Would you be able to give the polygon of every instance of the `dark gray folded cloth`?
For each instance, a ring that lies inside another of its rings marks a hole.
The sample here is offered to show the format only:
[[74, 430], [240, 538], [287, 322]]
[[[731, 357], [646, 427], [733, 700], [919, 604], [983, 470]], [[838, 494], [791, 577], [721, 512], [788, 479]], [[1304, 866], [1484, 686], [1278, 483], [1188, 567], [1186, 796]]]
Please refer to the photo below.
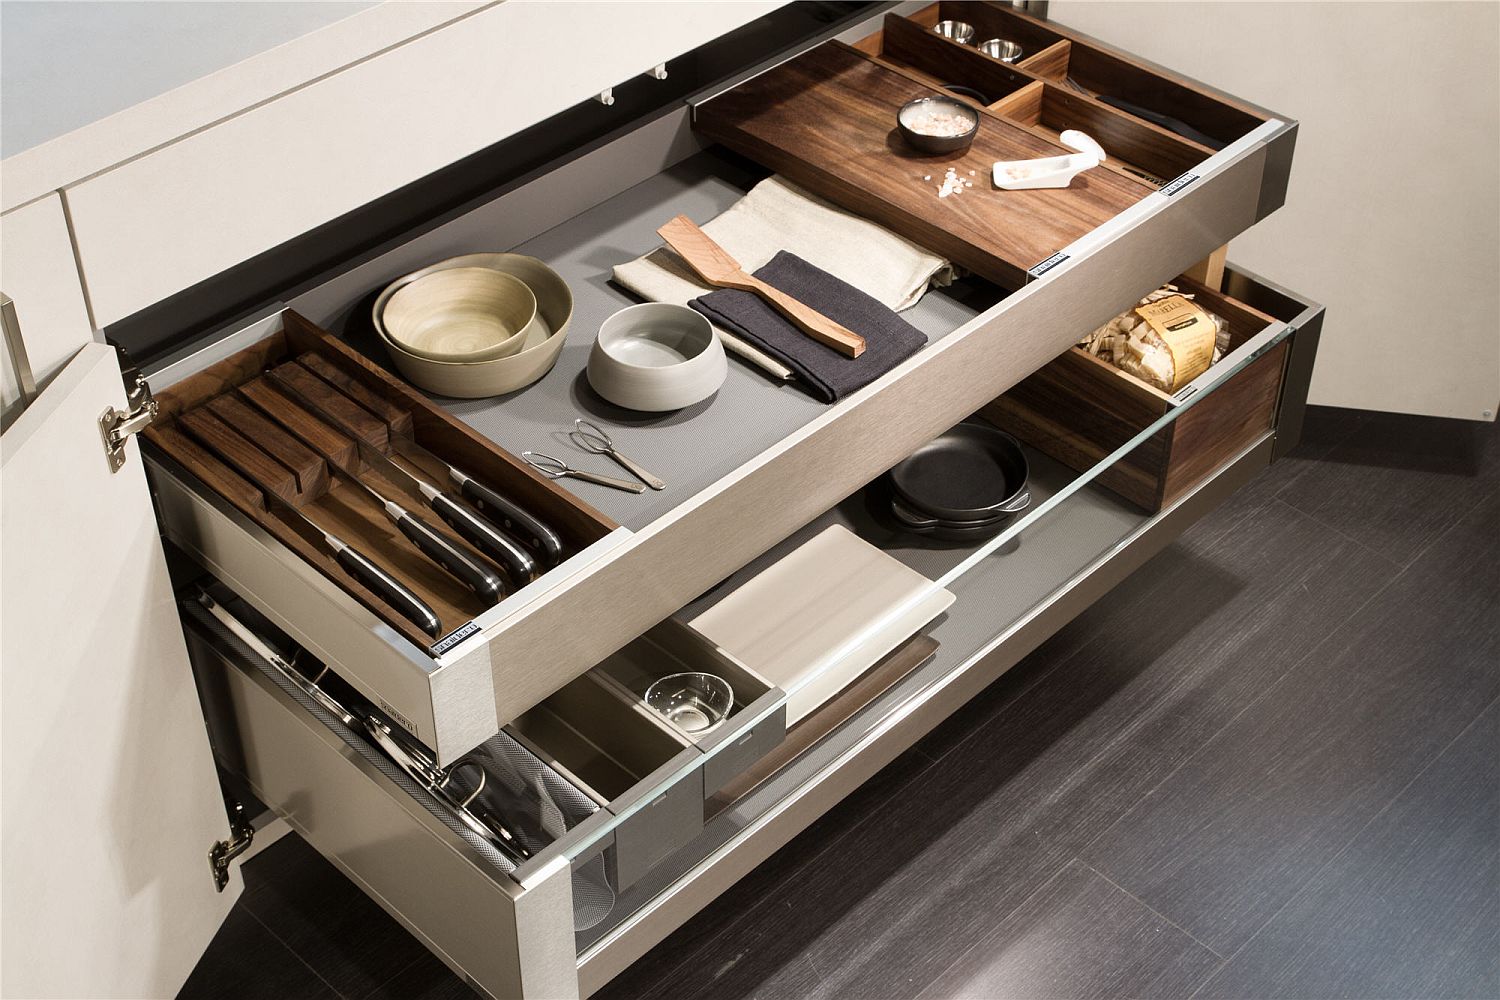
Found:
[[691, 301], [690, 305], [720, 326], [789, 366], [817, 397], [831, 403], [864, 387], [912, 356], [928, 342], [926, 336], [876, 299], [791, 253], [782, 250], [754, 275], [865, 338], [867, 347], [859, 358], [849, 358], [811, 339], [755, 293], [731, 289], [717, 290]]

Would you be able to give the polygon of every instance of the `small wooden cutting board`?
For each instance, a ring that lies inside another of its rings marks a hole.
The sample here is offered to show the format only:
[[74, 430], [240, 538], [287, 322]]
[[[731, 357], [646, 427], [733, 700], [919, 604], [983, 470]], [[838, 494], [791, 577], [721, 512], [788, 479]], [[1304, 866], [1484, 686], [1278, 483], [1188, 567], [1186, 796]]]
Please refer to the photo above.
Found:
[[[1004, 191], [992, 187], [989, 176], [993, 162], [1062, 155], [1072, 151], [981, 109], [979, 134], [966, 152], [925, 156], [907, 146], [896, 129], [897, 111], [906, 101], [944, 93], [839, 42], [826, 42], [698, 106], [694, 126], [700, 133], [758, 162], [845, 209], [878, 222], [905, 237], [1009, 288], [1024, 284], [1027, 271], [1155, 190], [1150, 186], [1106, 169], [1086, 170], [1067, 189]], [[949, 166], [974, 186], [942, 199], [936, 193]]]

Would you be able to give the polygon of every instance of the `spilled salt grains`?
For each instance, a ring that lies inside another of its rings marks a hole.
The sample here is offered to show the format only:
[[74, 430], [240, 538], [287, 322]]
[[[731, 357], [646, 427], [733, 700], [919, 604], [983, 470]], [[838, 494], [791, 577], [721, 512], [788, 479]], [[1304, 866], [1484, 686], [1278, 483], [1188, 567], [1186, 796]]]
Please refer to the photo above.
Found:
[[937, 193], [940, 198], [945, 198], [951, 195], [962, 193], [965, 186], [964, 182], [958, 176], [955, 168], [949, 166], [941, 184], [937, 189]]

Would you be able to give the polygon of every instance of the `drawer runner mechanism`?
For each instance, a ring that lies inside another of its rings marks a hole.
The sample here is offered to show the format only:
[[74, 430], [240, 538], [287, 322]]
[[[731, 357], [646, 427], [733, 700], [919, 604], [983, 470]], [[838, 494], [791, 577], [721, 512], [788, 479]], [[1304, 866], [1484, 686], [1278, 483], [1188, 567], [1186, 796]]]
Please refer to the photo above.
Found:
[[[197, 602], [224, 627], [285, 679], [303, 692], [324, 710], [349, 729], [367, 736], [378, 749], [445, 807], [471, 831], [493, 846], [514, 864], [521, 865], [531, 854], [497, 816], [475, 812], [470, 806], [484, 789], [485, 771], [477, 763], [462, 760], [447, 768], [439, 767], [426, 751], [397, 736], [391, 727], [372, 712], [353, 712], [318, 684], [327, 671], [326, 665], [315, 678], [308, 678], [209, 594], [200, 592]], [[452, 779], [465, 767], [477, 771], [476, 788], [461, 796], [451, 785]], [[219, 862], [215, 861], [215, 881], [219, 880]], [[222, 841], [213, 851], [230, 848]]]

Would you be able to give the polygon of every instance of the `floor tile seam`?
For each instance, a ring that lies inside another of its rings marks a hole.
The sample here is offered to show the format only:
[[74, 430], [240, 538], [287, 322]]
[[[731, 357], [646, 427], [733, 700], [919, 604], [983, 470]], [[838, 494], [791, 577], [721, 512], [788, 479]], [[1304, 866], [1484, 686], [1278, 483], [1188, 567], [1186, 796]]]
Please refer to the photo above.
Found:
[[1322, 640], [1314, 644], [1289, 664], [1285, 670], [1239, 710], [1232, 715], [1196, 748], [1152, 786], [1143, 792], [1107, 826], [1102, 829], [1079, 848], [1079, 857], [1086, 857], [1095, 843], [1118, 825], [1179, 773], [1207, 752], [1239, 718], [1270, 697], [1325, 645], [1336, 640], [1355, 618], [1382, 594], [1393, 586], [1407, 570], [1401, 569], [1346, 615], [1343, 621], [1328, 631]]
[[1165, 914], [1133, 892], [1127, 889], [1089, 863], [1080, 859], [1079, 863], [1090, 872], [1097, 876], [1152, 914], [1183, 934], [1210, 954], [1221, 963], [1227, 962], [1226, 958], [1216, 949], [1205, 942], [1183, 925]]
[[[714, 941], [721, 939], [739, 927], [752, 916], [757, 914], [773, 900], [778, 898], [781, 891], [787, 883], [779, 882], [750, 906], [741, 911], [720, 927], [712, 937], [706, 939], [669, 967], [668, 972], [672, 972], [683, 967]], [[881, 812], [877, 809], [869, 809], [868, 813], [803, 862], [799, 872], [811, 868], [833, 849], [860, 830]], [[927, 763], [886, 795], [881, 801], [888, 801], [914, 781], [925, 775], [938, 763], [926, 753], [918, 753]], [[847, 797], [815, 818], [813, 823], [847, 801]], [[864, 785], [859, 785], [851, 794], [855, 794]], [[789, 843], [778, 850], [787, 849]]]
[[335, 996], [345, 1000], [351, 1000], [333, 986], [304, 955], [250, 908], [246, 907], [245, 912], [281, 945], [320, 982]]
[[364, 1000], [375, 995], [408, 971], [414, 968], [431, 955], [424, 945], [422, 953], [417, 956], [384, 979], [353, 997], [348, 998], [348, 1000]]
[[[1404, 563], [1397, 560], [1341, 529], [1331, 524], [1316, 514], [1308, 511], [1285, 499], [1278, 496], [1270, 499], [1268, 503], [1281, 505], [1300, 516], [1308, 519], [1323, 529], [1330, 532], [1361, 550], [1372, 555], [1390, 567], [1398, 571], [1406, 569], [1416, 558]], [[1444, 525], [1439, 537], [1453, 525]]]
[[1488, 702], [1401, 787], [1392, 794], [1388, 801], [1354, 832], [1345, 841], [1325, 862], [1308, 875], [1276, 910], [1265, 918], [1245, 940], [1225, 958], [1223, 968], [1227, 968], [1269, 928], [1287, 910], [1303, 898], [1315, 881], [1325, 872], [1337, 865], [1349, 852], [1362, 836], [1390, 811], [1415, 784], [1494, 707], [1500, 703], [1500, 694]]
[[[946, 759], [955, 752], [963, 748], [979, 736], [980, 732], [984, 730], [999, 720], [1013, 713], [1020, 704], [1033, 695], [1040, 685], [1054, 676], [1057, 672], [1071, 663], [1077, 658], [1084, 649], [1092, 645], [1099, 636], [1100, 629], [1096, 627], [1092, 630], [1087, 638], [1079, 644], [1061, 660], [1046, 670], [1024, 687], [994, 715], [984, 720], [977, 725], [955, 745], [947, 751], [934, 758], [929, 754], [923, 753], [935, 763], [939, 763]], [[1030, 656], [1035, 654], [1052, 636], [1046, 638], [1034, 649], [1015, 663], [1011, 669], [1019, 666]], [[1096, 607], [1111, 594], [1116, 592], [1112, 590], [1088, 607]], [[990, 683], [995, 684], [1010, 671], [1006, 671]], [[956, 709], [955, 713], [971, 702], [972, 698]], [[987, 685], [976, 697], [991, 685]], [[1063, 628], [1067, 627], [1066, 623]]]
[[[1283, 492], [1304, 475], [1312, 465], [1322, 463], [1340, 447], [1352, 440], [1368, 421], [1369, 416], [1356, 420], [1355, 425], [1314, 454], [1294, 456], [1295, 459], [1305, 464], [1268, 495], [1267, 501], [1278, 499]], [[1277, 462], [1294, 458], [1291, 454], [1284, 454], [1281, 458], [1273, 460], [1267, 468], [1274, 468]]]
[[927, 982], [913, 995], [919, 998], [934, 984], [938, 982], [972, 953], [990, 940], [1003, 924], [1010, 919], [1030, 902], [1060, 878], [1070, 865], [1076, 862], [1083, 864], [1077, 856], [1072, 856], [1060, 860], [1052, 873], [1040, 881], [1037, 886], [1003, 914], [993, 924], [989, 931], [968, 947], [962, 950], [952, 961], [932, 975]]
[[1414, 553], [1409, 564], [1413, 564], [1431, 550], [1451, 532], [1457, 528], [1481, 506], [1494, 499], [1496, 495], [1500, 493], [1500, 486], [1496, 489], [1488, 491], [1476, 498], [1472, 504], [1466, 507], [1460, 512], [1452, 515], [1450, 520], [1424, 545]]

